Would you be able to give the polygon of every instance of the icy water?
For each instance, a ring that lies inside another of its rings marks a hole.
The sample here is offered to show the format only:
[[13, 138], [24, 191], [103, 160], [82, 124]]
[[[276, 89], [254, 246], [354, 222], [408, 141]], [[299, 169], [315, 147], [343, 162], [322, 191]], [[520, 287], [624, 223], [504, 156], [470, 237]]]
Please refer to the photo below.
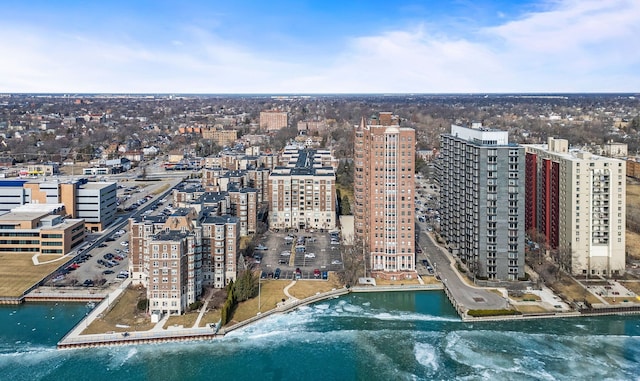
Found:
[[87, 306], [79, 304], [34, 304], [0, 307], [0, 380], [109, 380], [114, 381], [137, 380], [468, 380], [640, 380], [640, 316], [618, 316], [472, 324], [461, 322], [442, 293], [424, 292], [354, 294], [309, 306], [285, 315], [272, 316], [214, 342], [175, 343], [59, 351], [55, 349], [56, 342], [87, 312]]

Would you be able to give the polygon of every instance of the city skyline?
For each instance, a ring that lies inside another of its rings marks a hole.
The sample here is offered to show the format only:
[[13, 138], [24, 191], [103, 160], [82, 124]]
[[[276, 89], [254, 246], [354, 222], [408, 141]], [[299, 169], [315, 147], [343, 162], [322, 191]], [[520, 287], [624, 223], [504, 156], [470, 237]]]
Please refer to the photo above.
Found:
[[4, 5], [0, 21], [0, 30], [5, 37], [0, 46], [6, 58], [0, 65], [0, 92], [173, 93], [424, 93], [595, 92], [632, 92], [640, 89], [640, 43], [634, 37], [639, 34], [640, 3], [626, 0], [598, 1], [557, 0], [432, 1], [391, 2], [279, 1], [265, 3], [245, 1], [211, 5], [203, 1], [176, 2], [115, 1], [108, 4], [68, 1], [54, 2], [34, 1]]

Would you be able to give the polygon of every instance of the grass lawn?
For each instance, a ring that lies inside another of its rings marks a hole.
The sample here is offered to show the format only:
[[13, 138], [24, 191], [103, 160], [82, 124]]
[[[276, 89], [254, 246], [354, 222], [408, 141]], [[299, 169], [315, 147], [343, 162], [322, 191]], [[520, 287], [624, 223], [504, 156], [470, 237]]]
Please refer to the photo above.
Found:
[[167, 321], [163, 328], [166, 329], [171, 326], [177, 325], [179, 326], [183, 326], [183, 328], [192, 328], [195, 323], [199, 314], [198, 310], [193, 312], [189, 312], [179, 316], [170, 316]]
[[552, 286], [554, 289], [558, 290], [559, 294], [564, 295], [570, 301], [582, 301], [586, 299], [591, 304], [601, 303], [601, 301], [594, 295], [580, 285], [571, 278], [567, 276], [563, 276], [561, 280], [553, 283]]
[[621, 282], [622, 285], [624, 285], [624, 287], [633, 292], [637, 295], [640, 295], [640, 282]]
[[253, 238], [248, 236], [244, 236], [240, 238], [240, 250], [243, 250], [248, 246], [252, 239]]
[[422, 276], [422, 279], [425, 284], [435, 284], [442, 283], [432, 275], [428, 275], [430, 276]]
[[217, 323], [220, 321], [221, 315], [219, 308], [214, 310], [208, 310], [203, 316], [203, 317], [200, 322], [200, 327], [204, 327], [212, 323]]
[[165, 184], [163, 185], [151, 193], [154, 195], [158, 195], [166, 191], [170, 186], [169, 184]]
[[[112, 305], [103, 316], [95, 319], [81, 334], [93, 334], [110, 332], [143, 331], [150, 330], [154, 326], [145, 312], [137, 311], [137, 301], [146, 297], [146, 292], [144, 289], [132, 288], [131, 287], [124, 291], [120, 298]], [[126, 325], [131, 326], [128, 328], [117, 328], [116, 324]]]
[[626, 251], [631, 259], [636, 260], [640, 260], [640, 234], [631, 231], [627, 229], [625, 237], [625, 243]]
[[0, 254], [0, 296], [7, 297], [20, 297], [29, 288], [60, 266], [60, 262], [56, 262], [35, 266], [32, 261], [32, 254]]
[[[640, 185], [635, 181], [631, 182], [627, 180], [626, 195], [626, 201], [627, 213], [636, 213], [640, 207]], [[640, 260], [640, 233], [626, 229], [626, 251], [631, 259]]]
[[540, 301], [541, 299], [538, 295], [527, 293], [526, 293], [521, 296], [511, 296], [510, 294], [510, 298], [516, 301]]
[[37, 256], [37, 258], [38, 262], [42, 264], [42, 263], [52, 261], [65, 261], [69, 259], [69, 257], [65, 257], [60, 255], [54, 255], [48, 254], [50, 255], [45, 254], [41, 254]]
[[616, 306], [623, 306], [626, 304], [630, 303], [634, 303], [638, 301], [635, 297], [631, 296], [616, 296], [615, 298], [613, 297], [603, 297], [603, 298], [609, 305]]
[[539, 313], [548, 312], [548, 310], [547, 310], [541, 306], [537, 305], [518, 305], [514, 306], [516, 310], [523, 313], [523, 314], [532, 313]]
[[260, 303], [260, 311], [263, 312], [276, 308], [278, 302], [279, 302], [286, 297], [283, 291], [286, 286], [291, 282], [287, 280], [262, 280], [260, 288], [260, 296], [240, 303], [237, 307], [229, 324], [234, 324], [254, 316], [258, 313], [258, 307]]
[[296, 284], [289, 289], [289, 293], [293, 296], [299, 299], [303, 299], [314, 295], [318, 293], [322, 293], [330, 291], [334, 289], [342, 288], [342, 286], [339, 282], [335, 273], [331, 272], [328, 280], [300, 280], [296, 282]]

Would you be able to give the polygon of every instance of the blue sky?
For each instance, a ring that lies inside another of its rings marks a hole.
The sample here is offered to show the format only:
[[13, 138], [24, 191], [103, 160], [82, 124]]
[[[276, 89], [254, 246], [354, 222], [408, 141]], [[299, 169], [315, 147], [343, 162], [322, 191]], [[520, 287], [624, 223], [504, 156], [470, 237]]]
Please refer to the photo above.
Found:
[[196, 93], [483, 93], [506, 92], [638, 92], [640, 86], [640, 0], [442, 0], [242, 1], [189, 0], [123, 1], [20, 1], [0, 0], [0, 92]]

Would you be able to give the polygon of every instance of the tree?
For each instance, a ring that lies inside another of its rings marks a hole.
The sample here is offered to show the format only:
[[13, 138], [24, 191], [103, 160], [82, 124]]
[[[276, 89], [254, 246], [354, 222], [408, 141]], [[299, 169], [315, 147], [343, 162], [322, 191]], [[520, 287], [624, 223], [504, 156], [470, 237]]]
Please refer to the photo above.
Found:
[[258, 293], [258, 289], [259, 275], [250, 269], [243, 271], [239, 273], [234, 286], [234, 294], [237, 302], [241, 302], [249, 299], [255, 297]]
[[338, 272], [338, 275], [342, 283], [349, 285], [357, 284], [359, 277], [365, 276], [365, 265], [366, 255], [364, 250], [362, 241], [355, 241], [352, 239], [344, 242], [342, 246], [343, 270]]
[[340, 209], [341, 215], [352, 215], [350, 203], [348, 198], [345, 194], [341, 199], [341, 205]]

